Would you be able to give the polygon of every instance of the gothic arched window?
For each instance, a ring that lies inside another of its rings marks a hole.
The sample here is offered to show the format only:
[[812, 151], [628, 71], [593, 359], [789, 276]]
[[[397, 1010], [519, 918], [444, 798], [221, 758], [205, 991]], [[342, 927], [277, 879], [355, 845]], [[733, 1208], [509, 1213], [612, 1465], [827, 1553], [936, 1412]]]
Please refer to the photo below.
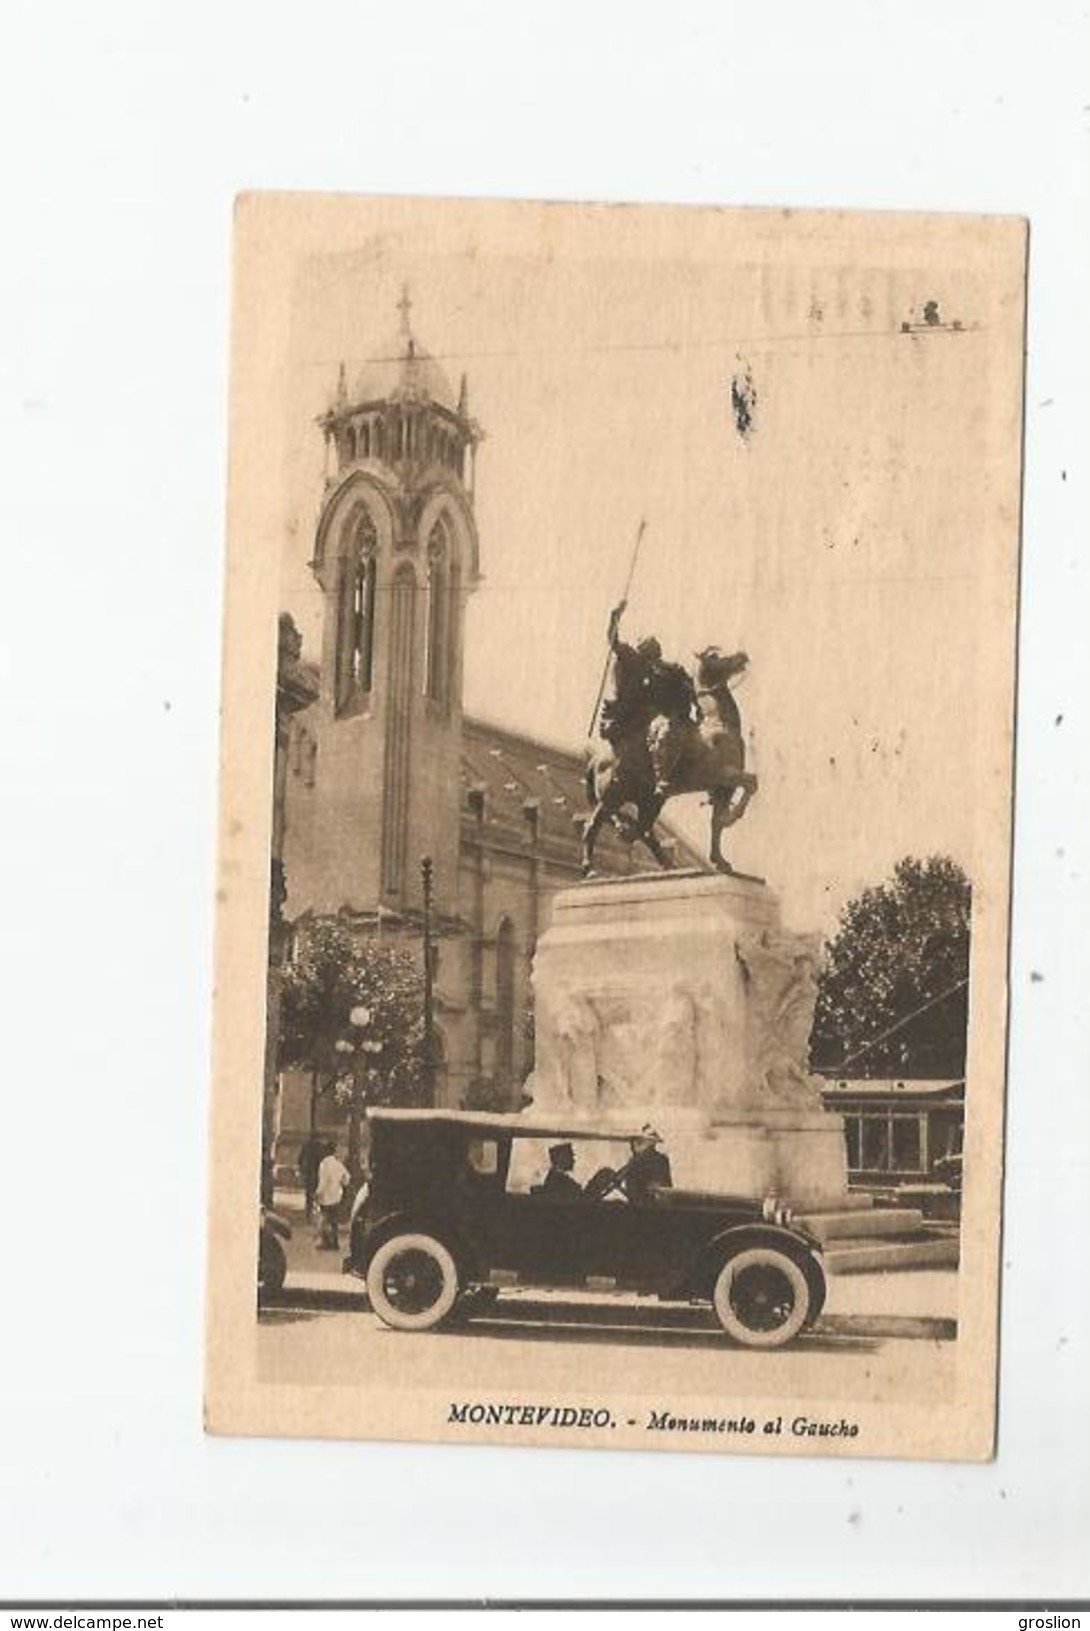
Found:
[[448, 697], [455, 697], [459, 621], [461, 601], [461, 568], [457, 556], [452, 554], [447, 583], [446, 609], [445, 674], [444, 683]]
[[343, 561], [338, 650], [336, 695], [338, 708], [344, 709], [357, 697], [370, 692], [373, 684], [377, 559], [377, 535], [370, 517], [365, 511], [357, 526], [352, 544]]
[[513, 1076], [515, 1060], [515, 990], [517, 950], [514, 929], [510, 919], [505, 917], [500, 924], [496, 942], [495, 1059], [495, 1077], [502, 1083], [509, 1083]]
[[440, 520], [434, 525], [428, 541], [427, 597], [427, 630], [425, 672], [425, 694], [435, 702], [446, 703], [448, 691], [450, 625], [449, 594], [450, 552], [444, 523]]

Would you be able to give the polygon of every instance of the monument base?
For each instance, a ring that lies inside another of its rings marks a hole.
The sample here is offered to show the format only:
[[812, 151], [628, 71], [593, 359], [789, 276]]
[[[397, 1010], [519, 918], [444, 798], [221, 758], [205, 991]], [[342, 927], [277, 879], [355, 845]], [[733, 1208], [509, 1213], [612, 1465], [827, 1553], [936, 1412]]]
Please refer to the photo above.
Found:
[[529, 1085], [535, 1111], [657, 1127], [671, 1160], [675, 1185], [763, 1199], [772, 1195], [797, 1209], [843, 1205], [848, 1193], [843, 1118], [823, 1109], [818, 1080], [810, 1074], [806, 1052], [817, 992], [818, 938], [783, 931], [776, 897], [760, 879], [689, 872], [668, 872], [578, 885], [556, 895], [551, 925], [538, 946], [533, 970], [537, 1018], [537, 1064]]
[[[713, 1119], [701, 1150], [699, 1188], [728, 1188], [730, 1192], [755, 1198], [773, 1195], [788, 1202], [795, 1208], [842, 1204], [847, 1192], [843, 1117], [826, 1112], [771, 1111], [740, 1113]], [[677, 1181], [688, 1183], [690, 1178], [679, 1174]]]

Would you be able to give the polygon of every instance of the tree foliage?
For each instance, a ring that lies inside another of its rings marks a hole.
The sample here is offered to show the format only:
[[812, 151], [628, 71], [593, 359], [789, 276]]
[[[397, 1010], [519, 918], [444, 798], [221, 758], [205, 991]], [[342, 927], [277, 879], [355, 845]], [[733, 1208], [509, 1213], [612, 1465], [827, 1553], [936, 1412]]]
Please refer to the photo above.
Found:
[[[313, 918], [297, 928], [292, 957], [285, 970], [281, 1005], [280, 1068], [298, 1067], [314, 1072], [322, 1089], [330, 1089], [346, 1104], [358, 1089], [365, 1103], [408, 1106], [427, 1103], [426, 1073], [424, 1068], [423, 971], [412, 951], [393, 941], [359, 935], [340, 918]], [[365, 1008], [369, 1018], [364, 1026], [354, 1025], [351, 1014]]]
[[963, 1076], [965, 1067], [971, 902], [971, 887], [965, 872], [949, 857], [933, 856], [923, 861], [909, 856], [898, 863], [890, 881], [865, 890], [844, 908], [821, 980], [811, 1048], [815, 1069], [868, 1076], [895, 1075], [938, 1078]]

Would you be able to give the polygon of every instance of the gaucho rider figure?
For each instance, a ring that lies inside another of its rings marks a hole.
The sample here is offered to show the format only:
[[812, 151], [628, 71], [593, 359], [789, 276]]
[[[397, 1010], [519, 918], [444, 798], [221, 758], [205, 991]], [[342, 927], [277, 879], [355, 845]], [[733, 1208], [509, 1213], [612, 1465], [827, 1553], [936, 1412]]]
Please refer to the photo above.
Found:
[[633, 646], [621, 641], [618, 628], [627, 603], [623, 601], [611, 612], [607, 637], [613, 658], [600, 715], [599, 734], [619, 753], [622, 743], [640, 738], [647, 743], [656, 780], [655, 795], [665, 797], [681, 789], [675, 785], [675, 777], [684, 749], [688, 729], [697, 717], [697, 703], [692, 679], [682, 665], [665, 661], [657, 638], [646, 637]]

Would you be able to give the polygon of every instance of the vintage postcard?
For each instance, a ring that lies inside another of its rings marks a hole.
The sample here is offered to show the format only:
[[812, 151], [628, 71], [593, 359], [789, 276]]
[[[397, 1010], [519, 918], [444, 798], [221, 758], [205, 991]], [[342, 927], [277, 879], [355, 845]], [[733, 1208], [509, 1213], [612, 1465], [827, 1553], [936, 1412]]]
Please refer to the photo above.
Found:
[[238, 200], [235, 237], [206, 1411], [211, 1431], [630, 1449], [981, 1459], [994, 1451], [1027, 225], [1017, 219], [257, 194]]

